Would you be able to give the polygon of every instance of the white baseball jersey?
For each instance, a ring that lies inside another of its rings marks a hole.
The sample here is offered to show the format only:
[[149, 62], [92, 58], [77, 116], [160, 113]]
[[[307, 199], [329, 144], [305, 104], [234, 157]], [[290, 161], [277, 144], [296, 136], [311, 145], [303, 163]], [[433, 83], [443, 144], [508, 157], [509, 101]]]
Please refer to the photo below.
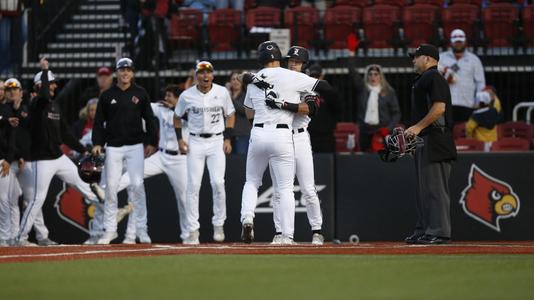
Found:
[[200, 91], [196, 85], [184, 91], [180, 96], [175, 112], [179, 117], [183, 117], [187, 112], [190, 132], [196, 134], [217, 134], [225, 131], [225, 122], [224, 118], [236, 112], [229, 93], [225, 87], [213, 83], [211, 90], [205, 94]]
[[271, 84], [273, 88], [265, 91], [257, 87], [253, 84], [249, 84], [247, 88], [247, 93], [244, 102], [244, 106], [255, 111], [254, 118], [254, 123], [275, 124], [287, 124], [291, 126], [295, 117], [294, 113], [284, 110], [274, 110], [266, 106], [265, 101], [266, 97], [269, 93], [273, 93], [278, 98], [290, 103], [300, 103], [301, 96], [301, 92], [312, 91], [318, 82], [318, 80], [301, 73], [285, 69], [280, 67], [274, 68], [264, 68], [255, 75], [259, 78]]
[[[308, 115], [297, 114], [294, 118], [293, 124], [293, 128], [307, 128], [311, 119]], [[301, 98], [301, 102], [303, 102], [306, 96], [312, 94], [310, 95], [314, 95], [317, 93], [310, 91], [303, 91], [300, 96]]]
[[[151, 103], [152, 109], [154, 113], [154, 116], [158, 118], [159, 124], [159, 148], [172, 151], [179, 151], [179, 149], [175, 131], [173, 117], [174, 119], [174, 111], [160, 104], [156, 103]], [[182, 134], [183, 138], [187, 141], [188, 132], [187, 129], [187, 122], [182, 119]]]

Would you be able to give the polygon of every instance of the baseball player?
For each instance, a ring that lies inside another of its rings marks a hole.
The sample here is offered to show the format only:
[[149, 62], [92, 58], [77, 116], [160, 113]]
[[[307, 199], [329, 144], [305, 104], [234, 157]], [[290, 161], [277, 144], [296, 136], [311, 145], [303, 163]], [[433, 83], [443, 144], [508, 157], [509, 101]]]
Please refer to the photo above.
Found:
[[[152, 109], [159, 122], [159, 148], [157, 152], [144, 161], [144, 178], [148, 178], [162, 173], [166, 174], [175, 193], [179, 215], [180, 237], [183, 241], [190, 235], [187, 228], [185, 204], [186, 200], [187, 170], [187, 158], [185, 154], [180, 152], [174, 126], [174, 111], [179, 99], [180, 89], [176, 84], [167, 86], [164, 100], [157, 103], [151, 103]], [[133, 213], [128, 219], [128, 225], [123, 244], [135, 244], [136, 240], [136, 223], [147, 224], [146, 212], [138, 213], [138, 208], [134, 206]], [[129, 176], [125, 173], [122, 177], [119, 186], [119, 191], [129, 186], [130, 182]], [[182, 121], [182, 137], [187, 141], [188, 134], [186, 126], [187, 122]], [[139, 240], [142, 244], [144, 242], [139, 236]]]
[[11, 204], [12, 200], [10, 196], [10, 187], [15, 179], [13, 173], [10, 169], [10, 164], [14, 156], [14, 138], [13, 129], [9, 121], [12, 116], [8, 107], [8, 104], [0, 103], [0, 247], [6, 247], [10, 245], [11, 233]]
[[[105, 234], [99, 239], [98, 244], [108, 244], [117, 237], [117, 194], [124, 163], [131, 182], [134, 207], [138, 208], [140, 213], [146, 212], [146, 196], [143, 181], [144, 166], [143, 157], [147, 157], [154, 153], [157, 138], [154, 121], [154, 115], [150, 103], [149, 97], [145, 89], [133, 83], [134, 73], [133, 61], [128, 58], [122, 58], [117, 61], [116, 66], [117, 83], [101, 94], [97, 107], [92, 136], [93, 146], [92, 153], [99, 156], [102, 152], [102, 147], [106, 144], [106, 155], [105, 164], [107, 185], [105, 190], [106, 196], [104, 220]], [[137, 236], [145, 240], [149, 240], [147, 229], [146, 224], [137, 224]], [[143, 142], [145, 134], [143, 130], [143, 119], [145, 123], [149, 143], [143, 151]], [[142, 219], [146, 219], [146, 216], [138, 216]]]
[[[19, 81], [15, 78], [10, 78], [5, 82], [6, 94], [6, 108], [12, 116], [9, 120], [14, 131], [15, 137], [14, 160], [11, 165], [11, 170], [16, 178], [11, 182], [9, 194], [10, 195], [11, 243], [15, 240], [19, 232], [20, 216], [20, 212], [18, 200], [22, 191], [23, 197], [23, 203], [26, 208], [29, 202], [29, 196], [33, 188], [30, 159], [30, 147], [31, 141], [28, 126], [28, 108], [26, 103], [23, 103], [22, 96], [22, 87]], [[42, 210], [37, 213], [34, 223], [34, 228], [37, 241], [39, 246], [49, 246], [58, 244], [48, 238], [49, 231], [45, 225], [43, 217]], [[7, 219], [3, 217], [0, 218]]]
[[[322, 215], [319, 198], [315, 187], [313, 158], [310, 137], [307, 128], [311, 119], [308, 113], [304, 114], [299, 113], [295, 115], [292, 126], [293, 128], [293, 139], [295, 154], [296, 175], [298, 180], [302, 196], [301, 201], [306, 205], [308, 219], [312, 230], [312, 244], [321, 246], [324, 242], [324, 237], [321, 232], [322, 222]], [[289, 50], [286, 56], [288, 60], [288, 69], [297, 72], [302, 72], [309, 59], [309, 54], [307, 49], [299, 46], [293, 46]], [[281, 243], [282, 235], [279, 216], [279, 194], [276, 185], [276, 181], [273, 180], [274, 193], [273, 198], [273, 217], [275, 226], [276, 234], [273, 240], [272, 244], [277, 244]], [[304, 102], [314, 97], [313, 92], [302, 92], [300, 101]], [[272, 179], [274, 174], [270, 168]]]
[[40, 62], [41, 70], [34, 78], [35, 89], [39, 93], [32, 101], [29, 114], [30, 118], [29, 126], [31, 141], [31, 171], [32, 175], [31, 182], [34, 188], [29, 190], [29, 203], [23, 214], [18, 235], [16, 241], [17, 246], [32, 246], [27, 240], [28, 234], [34, 222], [44, 203], [52, 177], [56, 175], [65, 182], [74, 186], [91, 201], [103, 201], [102, 197], [94, 194], [88, 184], [82, 181], [73, 162], [62, 153], [60, 146], [63, 142], [80, 153], [85, 153], [84, 147], [74, 138], [62, 116], [58, 103], [54, 99], [56, 83], [49, 83], [49, 79], [54, 80], [53, 73], [48, 70], [48, 61], [44, 57]]
[[[295, 174], [295, 164], [292, 128], [295, 113], [299, 112], [306, 104], [299, 106], [301, 92], [314, 90], [319, 81], [304, 74], [281, 68], [280, 63], [282, 56], [277, 44], [268, 40], [258, 46], [258, 60], [265, 67], [258, 72], [252, 84], [248, 84], [245, 105], [248, 118], [253, 120], [249, 149], [247, 157], [246, 174], [246, 182], [243, 189], [241, 219], [243, 225], [242, 238], [246, 243], [252, 242], [254, 238], [253, 224], [254, 212], [257, 202], [258, 189], [261, 185], [263, 174], [268, 164], [272, 167], [273, 175], [279, 197], [279, 206], [278, 213], [282, 235], [280, 244], [293, 244], [295, 203], [293, 192], [293, 181]], [[316, 110], [316, 101], [310, 101], [309, 110]]]
[[[180, 151], [187, 153], [188, 180], [186, 202], [186, 216], [189, 235], [182, 243], [187, 244], [199, 244], [199, 191], [206, 161], [213, 193], [213, 210], [214, 214], [212, 221], [214, 228], [213, 240], [221, 243], [225, 238], [223, 226], [226, 218], [226, 196], [224, 180], [226, 162], [225, 155], [231, 153], [231, 142], [232, 132], [235, 121], [235, 109], [228, 91], [225, 87], [213, 83], [213, 67], [211, 63], [206, 61], [201, 61], [195, 67], [197, 84], [184, 91], [180, 96], [175, 112], [177, 116], [175, 120], [175, 125]], [[187, 114], [189, 129], [189, 140], [187, 143], [181, 133], [181, 123], [180, 119], [185, 117]]]

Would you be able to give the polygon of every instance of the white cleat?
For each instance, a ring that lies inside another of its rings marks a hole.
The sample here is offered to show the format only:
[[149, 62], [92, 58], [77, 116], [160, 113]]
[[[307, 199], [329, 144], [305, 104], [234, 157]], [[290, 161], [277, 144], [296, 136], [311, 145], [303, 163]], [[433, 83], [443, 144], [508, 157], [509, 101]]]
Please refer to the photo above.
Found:
[[118, 237], [117, 232], [105, 232], [103, 235], [97, 242], [98, 245], [106, 245], [111, 243], [111, 241], [112, 241]]
[[152, 244], [151, 239], [147, 233], [148, 232], [144, 231], [137, 234], [137, 238], [138, 237], [140, 243], [143, 244]]
[[323, 245], [324, 243], [324, 236], [322, 234], [318, 233], [314, 233], [312, 237], [312, 245]]
[[37, 243], [40, 246], [57, 246], [58, 244], [58, 243], [48, 238], [44, 238], [46, 239], [38, 240]]
[[294, 238], [291, 238], [287, 236], [282, 236], [280, 243], [280, 245], [297, 245], [296, 241], [295, 243], [293, 239]]
[[85, 245], [96, 245], [98, 241], [102, 236], [103, 235], [94, 235], [96, 236], [92, 236], [83, 243]]
[[105, 199], [105, 191], [96, 183], [91, 183], [90, 186], [91, 191], [97, 196], [98, 200], [100, 203], [104, 203]]
[[38, 245], [34, 243], [30, 242], [27, 240], [18, 240], [17, 242], [16, 240], [13, 246], [18, 247], [37, 247]]
[[0, 239], [0, 247], [8, 247], [10, 246], [10, 242], [7, 240]]
[[128, 236], [126, 236], [122, 242], [122, 244], [136, 244], [136, 240], [134, 235], [134, 237]]
[[225, 235], [223, 226], [214, 226], [214, 231], [213, 238], [215, 242], [224, 242], [225, 238]]
[[200, 231], [196, 230], [192, 232], [191, 232], [189, 236], [185, 239], [183, 240], [183, 244], [186, 245], [199, 245], [199, 232]]
[[276, 234], [273, 238], [273, 242], [272, 240], [271, 245], [279, 245], [281, 244], [282, 236], [281, 234]]

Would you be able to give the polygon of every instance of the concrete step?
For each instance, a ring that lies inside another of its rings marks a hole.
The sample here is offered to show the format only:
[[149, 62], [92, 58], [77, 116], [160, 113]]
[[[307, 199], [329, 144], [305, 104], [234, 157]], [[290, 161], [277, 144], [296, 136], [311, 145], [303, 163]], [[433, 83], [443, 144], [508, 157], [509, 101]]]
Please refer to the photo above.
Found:
[[68, 23], [64, 25], [64, 31], [74, 31], [78, 32], [82, 30], [105, 31], [112, 30], [116, 33], [120, 28], [119, 24], [120, 23], [116, 22], [111, 24], [105, 23]]
[[82, 51], [87, 52], [115, 52], [117, 48], [123, 48], [123, 43], [118, 42], [112, 43], [108, 42], [102, 43], [104, 42], [86, 42], [82, 43], [74, 42], [76, 43], [57, 42], [47, 44], [48, 52], [62, 53], [69, 52], [73, 53], [74, 52], [78, 52]]
[[101, 12], [106, 11], [111, 11], [120, 12], [120, 3], [118, 4], [99, 4], [97, 1], [96, 3], [92, 3], [79, 6], [80, 11], [97, 11]]
[[83, 21], [87, 22], [88, 21], [92, 21], [96, 22], [105, 21], [109, 22], [110, 21], [114, 21], [119, 22], [117, 21], [121, 18], [121, 14], [96, 14], [92, 13], [90, 14], [76, 14], [72, 16], [72, 20], [75, 21]]
[[104, 33], [99, 32], [97, 33], [62, 33], [56, 35], [58, 41], [64, 41], [81, 40], [89, 42], [95, 40], [118, 40], [131, 37], [129, 33], [124, 34], [120, 32]]
[[[65, 68], [67, 69], [71, 69], [72, 72], [76, 72], [80, 68], [87, 68], [96, 69], [102, 66], [107, 66], [112, 67], [115, 62], [115, 58], [112, 59], [96, 61], [73, 61], [65, 62], [50, 60], [50, 69], [52, 70]], [[39, 62], [30, 62], [23, 66], [25, 68], [35, 69], [39, 68]]]
[[50, 52], [48, 53], [44, 53], [39, 55], [46, 57], [52, 61], [59, 61], [66, 60], [64, 61], [83, 60], [102, 60], [115, 59], [116, 57], [115, 52], [74, 52], [66, 53]]

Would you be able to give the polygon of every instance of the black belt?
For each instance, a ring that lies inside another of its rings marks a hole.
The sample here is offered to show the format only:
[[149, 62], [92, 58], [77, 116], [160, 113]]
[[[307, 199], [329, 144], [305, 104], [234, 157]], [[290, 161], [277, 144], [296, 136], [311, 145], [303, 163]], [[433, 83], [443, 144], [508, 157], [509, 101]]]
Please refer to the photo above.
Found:
[[178, 152], [180, 151], [169, 150], [161, 148], [159, 148], [159, 151], [167, 154], [175, 156], [183, 153]]
[[293, 129], [292, 131], [293, 135], [295, 133], [301, 133], [306, 131], [306, 128], [300, 128], [296, 129]]
[[[276, 124], [276, 128], [282, 128], [289, 129], [289, 126], [286, 124]], [[254, 124], [255, 127], [259, 127], [263, 128], [264, 127], [264, 123], [258, 123]]]
[[194, 136], [198, 136], [204, 138], [209, 138], [213, 136], [218, 136], [223, 134], [221, 131], [220, 133], [212, 134], [202, 134], [190, 133], [190, 135]]

